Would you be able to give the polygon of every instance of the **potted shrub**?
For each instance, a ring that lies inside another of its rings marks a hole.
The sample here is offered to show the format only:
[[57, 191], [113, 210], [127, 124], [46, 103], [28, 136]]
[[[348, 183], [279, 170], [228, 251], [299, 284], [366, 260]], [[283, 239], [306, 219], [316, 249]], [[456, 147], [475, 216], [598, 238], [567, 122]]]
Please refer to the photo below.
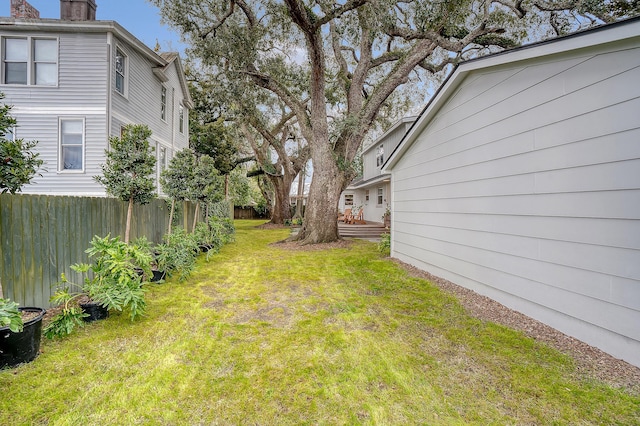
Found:
[[387, 206], [384, 213], [382, 217], [383, 223], [385, 227], [389, 228], [391, 223], [391, 214], [390, 207], [387, 203]]
[[152, 251], [151, 243], [144, 236], [138, 238], [131, 243], [135, 252], [138, 252], [144, 255], [142, 262], [144, 267], [149, 258], [151, 260], [149, 265], [151, 269], [146, 269], [143, 267], [137, 267], [136, 270], [143, 279], [143, 281], [158, 282], [164, 280], [166, 273], [159, 269], [157, 263], [154, 259], [154, 254]]
[[12, 367], [21, 363], [30, 362], [38, 355], [40, 345], [42, 330], [42, 319], [46, 311], [41, 308], [37, 308], [29, 307], [19, 308], [16, 303], [7, 299], [0, 298], [0, 368]]
[[[70, 334], [76, 325], [83, 325], [83, 319], [90, 315], [79, 306], [83, 300], [100, 306], [108, 311], [128, 311], [132, 321], [142, 315], [146, 307], [143, 284], [143, 276], [150, 276], [152, 256], [147, 250], [141, 249], [134, 244], [130, 245], [120, 241], [119, 237], [111, 238], [108, 234], [105, 238], [93, 237], [90, 248], [86, 250], [90, 258], [95, 259], [92, 264], [77, 264], [70, 266], [73, 270], [83, 275], [84, 279], [81, 285], [70, 282], [63, 273], [57, 290], [52, 297], [52, 302], [62, 306], [62, 311], [52, 319], [51, 323], [45, 328], [45, 335], [50, 338], [64, 336]], [[142, 275], [137, 272], [142, 269]]]
[[218, 242], [215, 235], [210, 228], [209, 225], [203, 222], [199, 222], [196, 226], [195, 230], [193, 234], [199, 247], [200, 251], [207, 253], [211, 250], [215, 249], [218, 244]]
[[227, 243], [234, 241], [235, 235], [235, 228], [231, 219], [213, 216], [209, 218], [208, 223], [199, 223], [196, 227], [194, 234], [202, 252], [207, 252], [207, 258], [212, 253], [216, 253]]
[[195, 263], [199, 248], [196, 240], [193, 234], [187, 234], [183, 228], [176, 228], [172, 233], [164, 235], [164, 242], [156, 246], [155, 250], [157, 255], [156, 260], [158, 269], [166, 272], [167, 276], [171, 276], [178, 271], [180, 280], [186, 279], [191, 273], [195, 267]]

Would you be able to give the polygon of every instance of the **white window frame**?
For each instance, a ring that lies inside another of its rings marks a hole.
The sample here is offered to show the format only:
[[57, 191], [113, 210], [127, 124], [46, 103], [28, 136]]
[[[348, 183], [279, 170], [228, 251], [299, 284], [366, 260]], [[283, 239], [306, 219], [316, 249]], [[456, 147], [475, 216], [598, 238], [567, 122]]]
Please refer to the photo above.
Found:
[[[128, 84], [128, 57], [123, 50], [116, 46], [116, 52], [115, 52], [113, 69], [114, 71], [114, 91], [119, 94], [125, 97], [127, 96]], [[122, 69], [120, 73], [118, 66], [118, 56], [122, 57]], [[122, 79], [122, 90], [118, 90], [118, 79], [119, 75]]]
[[184, 109], [183, 105], [179, 105], [179, 132], [182, 134], [184, 134]]
[[[85, 117], [76, 117], [70, 116], [68, 117], [59, 117], [58, 134], [58, 173], [84, 173], [86, 165], [86, 121]], [[79, 169], [65, 169], [63, 162], [63, 122], [74, 121], [82, 123], [82, 141], [80, 145], [81, 147], [82, 167]]]
[[377, 206], [382, 206], [384, 198], [384, 191], [382, 187], [378, 187], [377, 190]]
[[[19, 86], [57, 87], [59, 83], [59, 39], [55, 37], [34, 37], [30, 36], [22, 37], [7, 37], [3, 36], [0, 45], [2, 52], [0, 56], [1, 60], [1, 76], [0, 81], [2, 85]], [[54, 41], [56, 46], [56, 58], [55, 62], [47, 61], [36, 61], [35, 56], [35, 48], [37, 40]], [[7, 40], [22, 40], [26, 41], [26, 61], [6, 61], [6, 44]], [[6, 63], [22, 63], [26, 63], [26, 83], [6, 83]], [[55, 64], [55, 82], [52, 84], [36, 84], [37, 77], [36, 68], [37, 63]]]
[[15, 142], [16, 140], [16, 136], [17, 126], [12, 126], [10, 127], [9, 127], [4, 135], [1, 135], [4, 139]]
[[352, 194], [345, 194], [344, 197], [344, 203], [345, 207], [348, 206], [353, 206], [354, 204], [354, 195]]
[[378, 146], [376, 153], [376, 163], [377, 167], [381, 167], [383, 165], [384, 161], [384, 144], [383, 146], [382, 144]]
[[167, 90], [166, 88], [163, 84], [161, 87], [161, 120], [166, 123], [167, 109]]

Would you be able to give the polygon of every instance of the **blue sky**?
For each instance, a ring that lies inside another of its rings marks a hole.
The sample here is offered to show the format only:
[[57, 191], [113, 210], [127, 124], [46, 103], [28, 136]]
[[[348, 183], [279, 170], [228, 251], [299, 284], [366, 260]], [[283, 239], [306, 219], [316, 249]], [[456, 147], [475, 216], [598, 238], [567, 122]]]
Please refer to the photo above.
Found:
[[[152, 5], [145, 0], [96, 0], [97, 8], [96, 19], [101, 20], [111, 20], [116, 21], [152, 49], [158, 40], [162, 51], [178, 51], [183, 53], [185, 47], [180, 41], [179, 35], [167, 26], [162, 24], [158, 8]], [[41, 18], [47, 18], [60, 19], [60, 2], [56, 0], [27, 0], [32, 6], [39, 10]], [[2, 2], [4, 10], [0, 11], [0, 16], [10, 16], [9, 1]]]

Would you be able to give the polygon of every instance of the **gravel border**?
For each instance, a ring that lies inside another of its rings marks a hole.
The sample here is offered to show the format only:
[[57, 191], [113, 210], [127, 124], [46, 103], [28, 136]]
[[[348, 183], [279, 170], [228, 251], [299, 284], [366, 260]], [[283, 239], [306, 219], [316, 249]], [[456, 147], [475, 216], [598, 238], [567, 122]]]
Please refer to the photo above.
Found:
[[455, 296], [470, 315], [481, 320], [494, 322], [522, 332], [529, 337], [545, 343], [561, 352], [570, 356], [575, 360], [578, 376], [585, 379], [596, 378], [613, 387], [625, 389], [634, 394], [640, 395], [640, 368], [631, 365], [577, 339], [569, 336], [551, 327], [503, 305], [487, 297], [398, 260], [389, 258], [407, 271], [411, 276], [428, 280], [444, 291]]

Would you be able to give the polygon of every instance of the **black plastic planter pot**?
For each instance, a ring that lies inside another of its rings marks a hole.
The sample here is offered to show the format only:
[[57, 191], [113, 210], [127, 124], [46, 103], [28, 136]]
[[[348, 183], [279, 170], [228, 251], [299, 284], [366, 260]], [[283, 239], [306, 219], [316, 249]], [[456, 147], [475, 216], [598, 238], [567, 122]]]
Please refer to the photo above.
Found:
[[214, 246], [210, 245], [200, 245], [199, 248], [202, 253], [206, 253]]
[[166, 275], [166, 271], [152, 270], [152, 273], [151, 282], [157, 282], [165, 279]]
[[33, 307], [20, 307], [19, 311], [33, 312], [38, 314], [38, 316], [24, 323], [24, 328], [22, 332], [16, 333], [11, 332], [8, 327], [0, 328], [0, 368], [11, 367], [24, 363], [32, 361], [38, 354], [40, 346], [42, 331], [42, 319], [46, 311], [45, 309]]
[[108, 309], [96, 303], [80, 303], [80, 307], [82, 308], [83, 312], [89, 315], [89, 316], [83, 318], [83, 321], [87, 322], [91, 322], [107, 318], [109, 314]]

